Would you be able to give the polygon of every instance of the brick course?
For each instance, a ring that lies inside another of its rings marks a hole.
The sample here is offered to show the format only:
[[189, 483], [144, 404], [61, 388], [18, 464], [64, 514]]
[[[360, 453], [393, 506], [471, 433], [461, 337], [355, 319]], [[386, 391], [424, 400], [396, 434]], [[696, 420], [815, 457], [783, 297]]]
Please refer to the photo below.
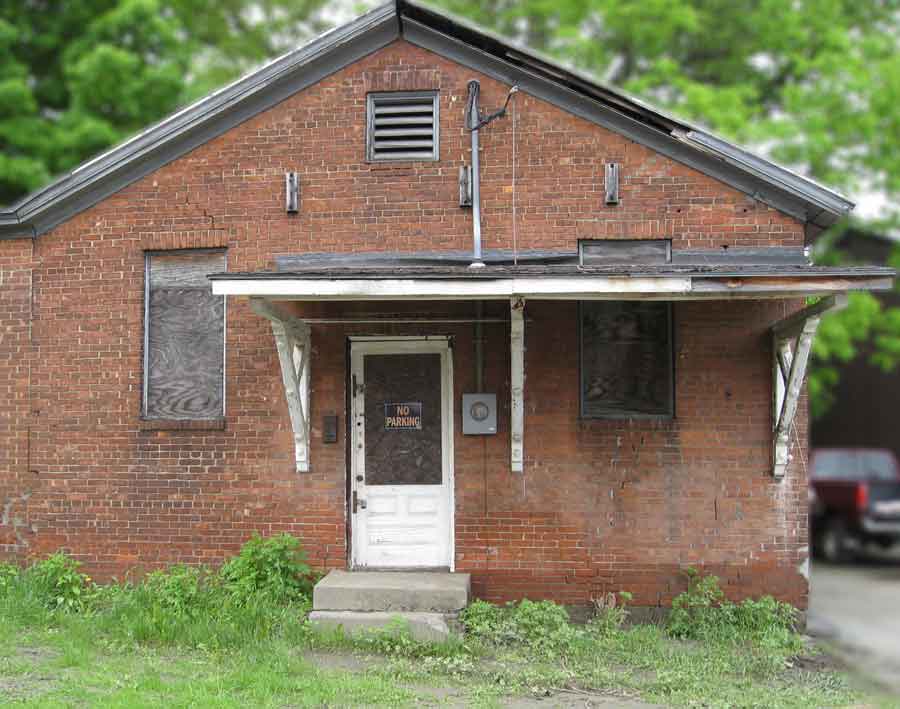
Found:
[[[297, 534], [320, 569], [346, 566], [346, 337], [372, 328], [321, 326], [313, 328], [311, 473], [295, 473], [290, 426], [271, 332], [239, 298], [228, 302], [225, 425], [162, 428], [140, 421], [144, 250], [227, 246], [229, 271], [267, 269], [276, 254], [470, 248], [472, 212], [458, 208], [457, 167], [469, 160], [469, 137], [462, 125], [467, 80], [481, 79], [483, 106], [501, 105], [508, 87], [399, 40], [156, 171], [32, 242], [0, 242], [0, 555], [21, 559], [65, 548], [101, 578], [175, 562], [217, 563], [253, 532]], [[527, 314], [525, 475], [508, 471], [508, 329], [487, 326], [486, 382], [501, 403], [498, 436], [475, 439], [456, 434], [456, 565], [472, 573], [476, 594], [496, 601], [528, 595], [582, 604], [601, 591], [628, 589], [638, 605], [666, 604], [683, 586], [677, 571], [690, 564], [720, 573], [732, 598], [770, 592], [805, 608], [806, 504], [805, 455], [797, 455], [784, 482], [771, 479], [771, 352], [765, 329], [796, 303], [739, 301], [676, 304], [676, 417], [674, 421], [579, 421], [576, 304], [559, 302], [529, 302]], [[483, 235], [488, 249], [513, 246], [511, 206], [515, 194], [518, 248], [574, 248], [578, 238], [672, 238], [674, 249], [803, 245], [803, 224], [680, 164], [521, 92], [514, 100], [517, 151], [515, 188], [512, 183], [512, 118], [493, 123], [482, 135]], [[366, 91], [440, 89], [440, 162], [367, 165], [363, 159]], [[317, 304], [305, 312], [338, 315], [384, 312], [469, 313], [469, 305]], [[453, 334], [456, 397], [473, 388], [471, 326], [445, 326], [440, 334]], [[603, 204], [603, 163], [621, 162], [621, 205]], [[283, 172], [299, 171], [302, 188], [300, 214], [284, 214]], [[341, 416], [338, 444], [322, 444], [320, 422], [328, 412]], [[436, 334], [393, 324], [377, 334]], [[805, 406], [796, 426], [805, 442]], [[505, 315], [507, 305], [493, 303], [487, 311]]]

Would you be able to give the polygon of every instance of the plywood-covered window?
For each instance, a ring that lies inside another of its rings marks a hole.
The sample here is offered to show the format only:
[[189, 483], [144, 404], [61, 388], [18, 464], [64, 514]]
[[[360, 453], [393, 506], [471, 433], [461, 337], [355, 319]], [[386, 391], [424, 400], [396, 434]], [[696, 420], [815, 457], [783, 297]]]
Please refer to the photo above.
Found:
[[224, 296], [214, 296], [207, 275], [226, 271], [225, 253], [221, 251], [200, 250], [147, 253], [145, 265], [145, 306], [143, 416], [150, 419], [205, 420], [220, 418], [224, 415], [224, 337], [225, 327]]
[[672, 338], [672, 312], [670, 303], [618, 301], [584, 301], [580, 306], [581, 412], [582, 418], [629, 418], [672, 417], [674, 413], [674, 372]]

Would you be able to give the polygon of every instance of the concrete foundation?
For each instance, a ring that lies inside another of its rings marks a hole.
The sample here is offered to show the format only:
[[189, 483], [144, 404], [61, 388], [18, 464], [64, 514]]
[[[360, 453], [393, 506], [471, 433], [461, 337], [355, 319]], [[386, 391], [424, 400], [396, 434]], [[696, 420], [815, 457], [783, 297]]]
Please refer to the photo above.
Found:
[[452, 631], [447, 618], [441, 613], [402, 612], [316, 611], [312, 611], [309, 617], [311, 624], [319, 630], [333, 630], [339, 628], [348, 636], [356, 636], [370, 632], [390, 629], [407, 630], [414, 639], [425, 642], [439, 642], [448, 639]]

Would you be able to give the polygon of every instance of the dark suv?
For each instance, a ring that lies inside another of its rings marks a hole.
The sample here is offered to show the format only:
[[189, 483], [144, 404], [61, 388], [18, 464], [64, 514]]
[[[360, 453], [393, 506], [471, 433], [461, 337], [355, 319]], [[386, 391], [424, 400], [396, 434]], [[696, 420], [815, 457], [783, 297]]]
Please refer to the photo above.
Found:
[[833, 562], [848, 561], [865, 543], [874, 542], [886, 548], [900, 541], [900, 469], [893, 453], [885, 449], [851, 448], [826, 448], [813, 451], [810, 486], [810, 515], [813, 550], [817, 556]]

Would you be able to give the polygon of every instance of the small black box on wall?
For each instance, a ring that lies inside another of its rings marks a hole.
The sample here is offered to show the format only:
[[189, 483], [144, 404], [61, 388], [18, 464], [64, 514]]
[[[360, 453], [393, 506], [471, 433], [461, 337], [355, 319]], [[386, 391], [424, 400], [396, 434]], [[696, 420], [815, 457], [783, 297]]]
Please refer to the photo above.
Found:
[[338, 417], [334, 414], [328, 414], [323, 417], [323, 443], [329, 444], [337, 442]]

